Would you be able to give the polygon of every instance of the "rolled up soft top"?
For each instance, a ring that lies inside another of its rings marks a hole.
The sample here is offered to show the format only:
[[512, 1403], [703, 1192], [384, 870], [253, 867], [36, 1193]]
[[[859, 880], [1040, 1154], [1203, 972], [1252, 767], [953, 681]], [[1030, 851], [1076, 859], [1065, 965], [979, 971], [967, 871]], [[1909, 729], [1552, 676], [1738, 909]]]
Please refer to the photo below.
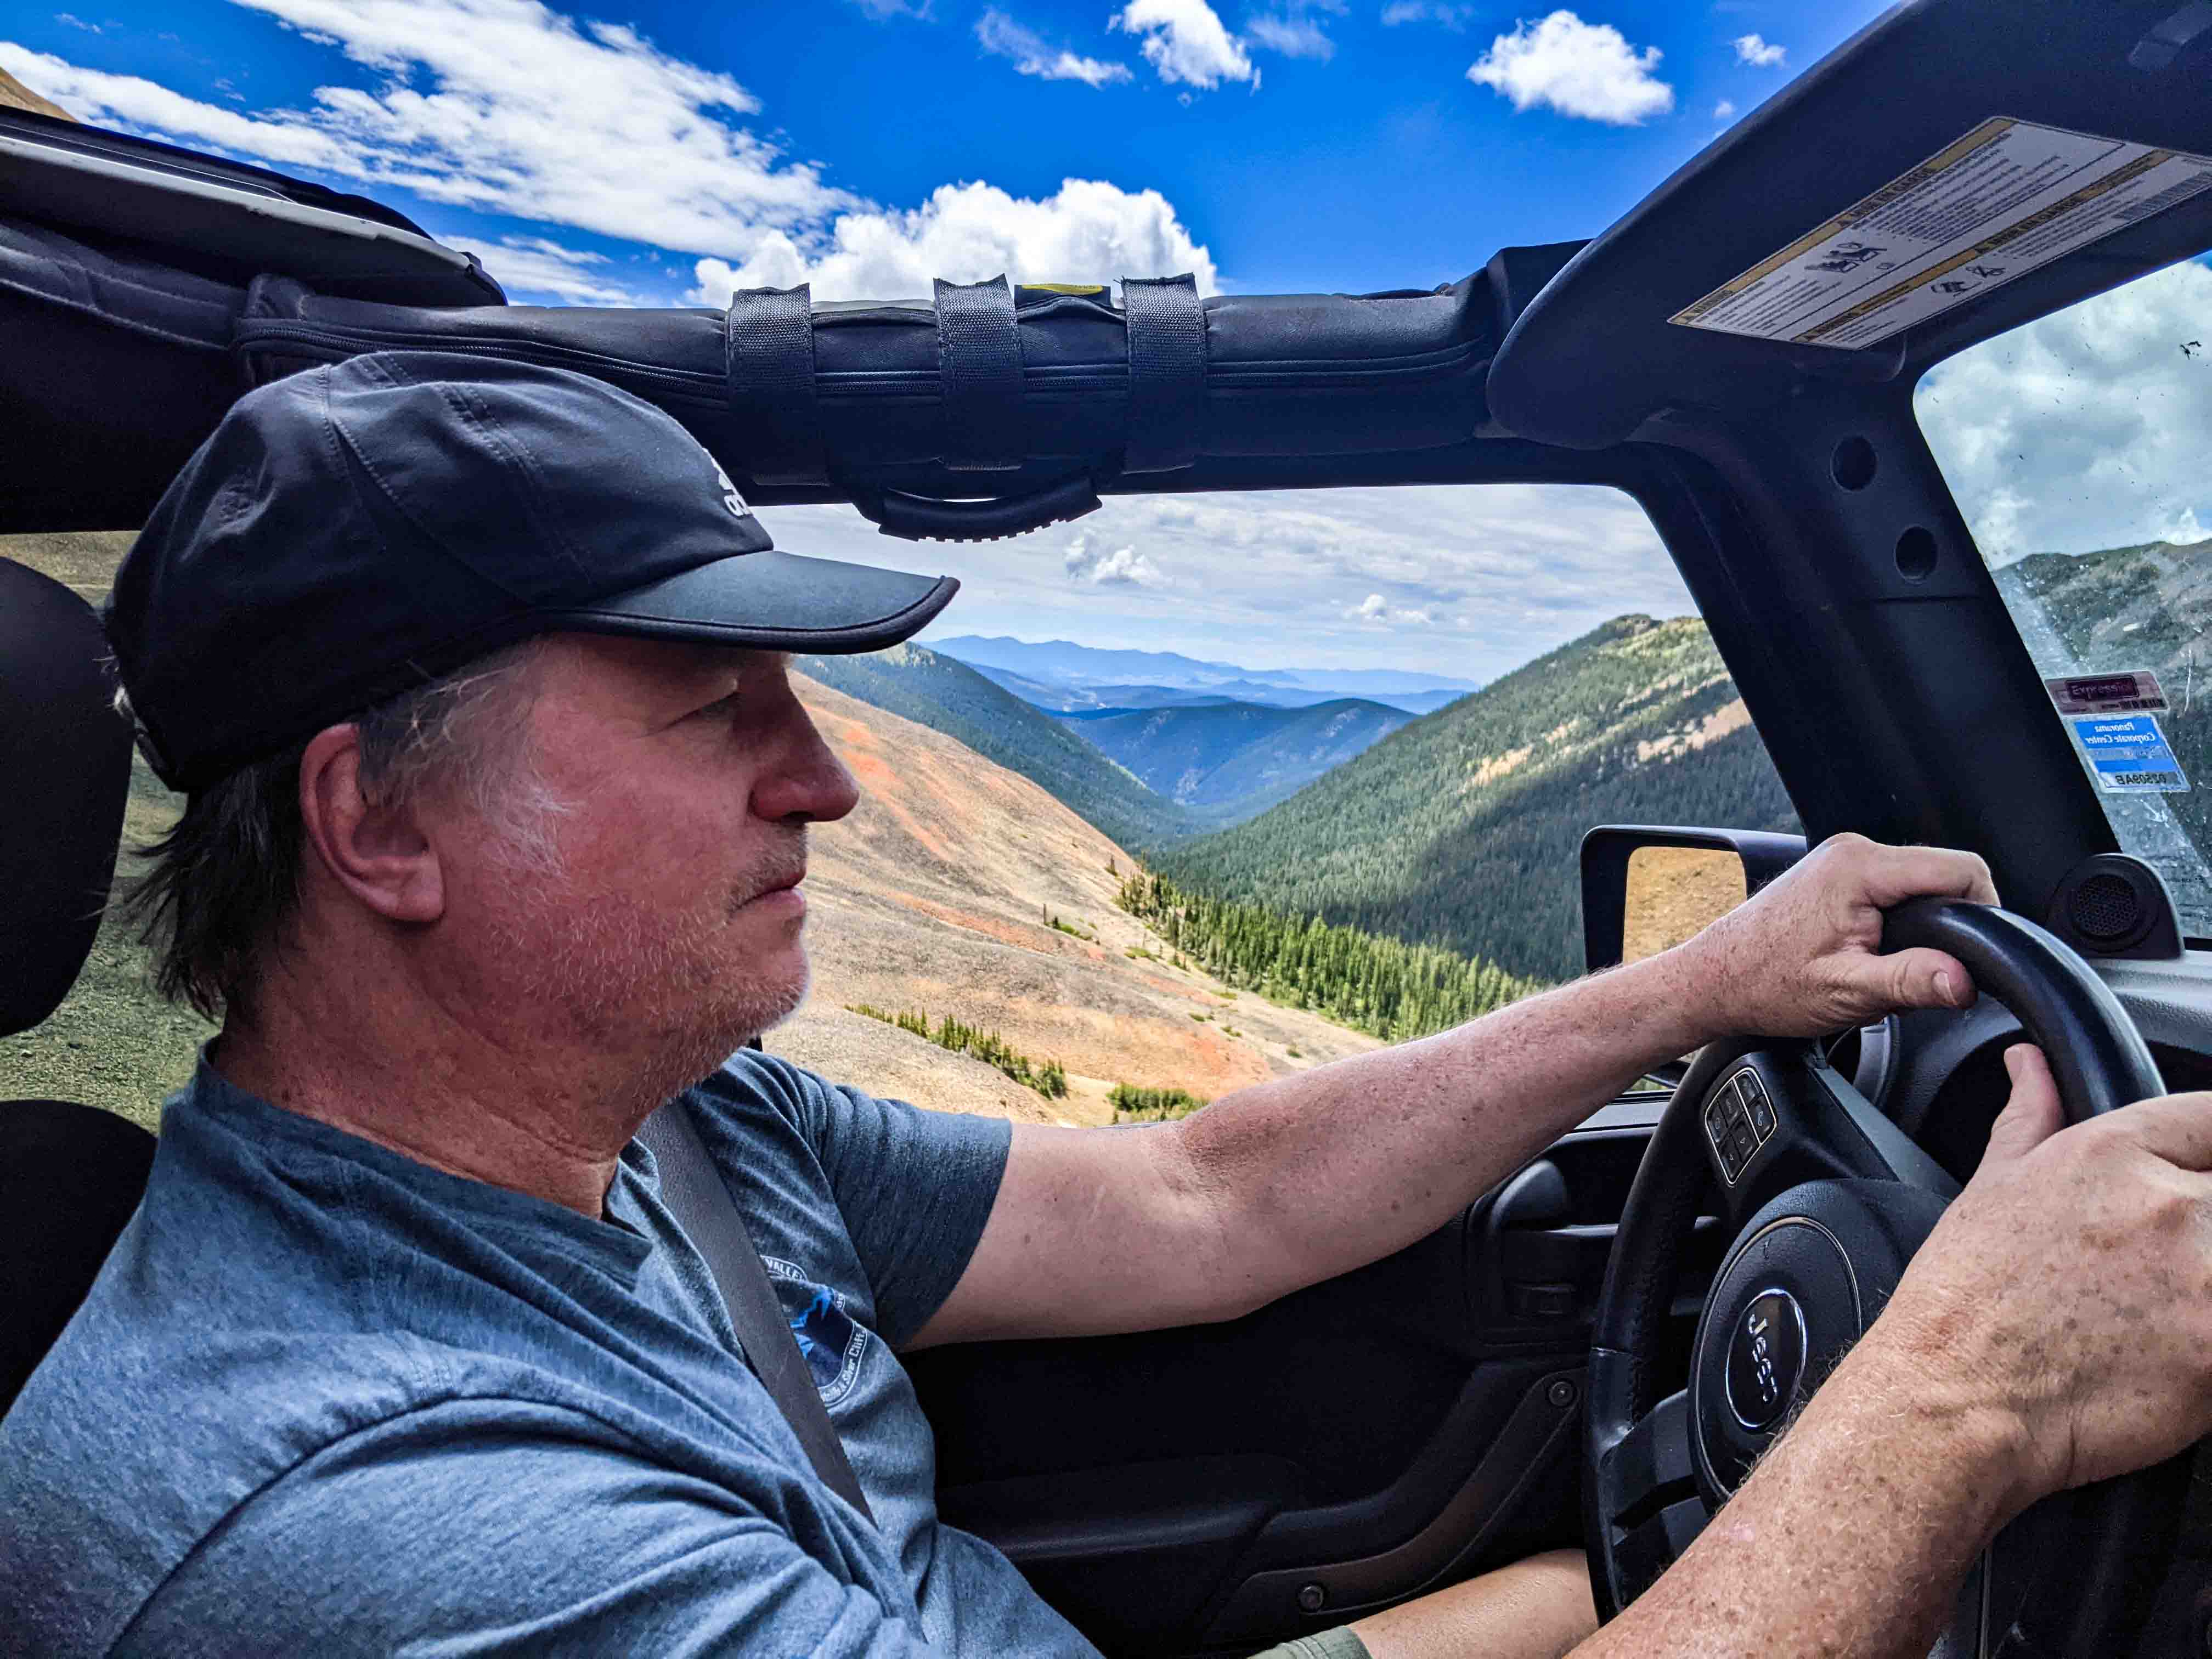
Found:
[[0, 140], [15, 170], [0, 194], [0, 325], [12, 343], [0, 392], [11, 438], [0, 450], [0, 531], [125, 527], [135, 523], [232, 400], [249, 387], [315, 364], [383, 349], [451, 351], [526, 360], [595, 374], [668, 410], [757, 500], [849, 500], [891, 534], [958, 539], [1012, 534], [1087, 511], [1113, 481], [1169, 475], [1205, 458], [1358, 455], [1462, 445], [1484, 429], [1488, 363], [1514, 314], [1578, 245], [1504, 252], [1476, 276], [1437, 289], [1368, 295], [1200, 295], [1191, 277], [1032, 286], [939, 283], [926, 301], [815, 303], [805, 288], [740, 291], [725, 310], [510, 307], [471, 257], [441, 247], [397, 214], [350, 215], [354, 200], [246, 167], [179, 172], [170, 147], [0, 111]]

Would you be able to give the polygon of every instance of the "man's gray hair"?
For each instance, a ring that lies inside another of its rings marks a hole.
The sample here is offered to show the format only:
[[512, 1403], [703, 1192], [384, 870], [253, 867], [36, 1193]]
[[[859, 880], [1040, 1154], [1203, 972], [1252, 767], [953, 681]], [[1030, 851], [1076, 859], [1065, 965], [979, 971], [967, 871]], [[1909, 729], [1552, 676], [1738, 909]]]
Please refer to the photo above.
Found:
[[[171, 1001], [185, 1001], [211, 1020], [231, 1014], [250, 1021], [261, 975], [297, 908], [303, 831], [299, 806], [299, 768], [308, 738], [191, 794], [182, 817], [165, 837], [135, 850], [148, 861], [120, 902], [153, 953], [155, 985]], [[433, 788], [453, 791], [494, 828], [503, 859], [518, 871], [547, 876], [558, 872], [550, 817], [568, 809], [537, 774], [527, 737], [540, 637], [477, 659], [453, 673], [354, 716], [361, 756], [359, 783], [365, 798], [380, 805], [406, 805]], [[129, 716], [128, 693], [117, 690], [116, 707]]]

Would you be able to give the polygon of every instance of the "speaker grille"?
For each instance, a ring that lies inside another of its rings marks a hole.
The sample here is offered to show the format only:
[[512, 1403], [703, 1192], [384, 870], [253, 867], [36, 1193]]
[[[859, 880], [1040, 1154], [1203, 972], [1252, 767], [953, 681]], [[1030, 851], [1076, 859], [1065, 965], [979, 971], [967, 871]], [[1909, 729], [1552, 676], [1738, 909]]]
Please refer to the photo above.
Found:
[[2069, 911], [2075, 929], [2085, 938], [2100, 943], [2120, 939], [2138, 927], [2143, 918], [2145, 905], [2133, 884], [2120, 875], [2100, 872], [2083, 881], [2073, 895]]

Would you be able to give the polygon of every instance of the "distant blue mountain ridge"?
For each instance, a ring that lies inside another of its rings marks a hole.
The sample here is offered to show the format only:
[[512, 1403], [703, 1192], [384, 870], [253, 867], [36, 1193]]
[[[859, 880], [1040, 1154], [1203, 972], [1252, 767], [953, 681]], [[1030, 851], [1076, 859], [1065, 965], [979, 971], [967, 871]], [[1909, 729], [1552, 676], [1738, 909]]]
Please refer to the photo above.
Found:
[[[1112, 687], [1208, 692], [1293, 708], [1349, 695], [1388, 701], [1403, 696], [1447, 692], [1455, 696], [1479, 689], [1480, 682], [1437, 674], [1393, 670], [1250, 669], [1235, 664], [1194, 659], [1178, 653], [1099, 648], [1065, 641], [1025, 641], [1006, 636], [960, 635], [924, 641], [929, 648], [981, 671], [994, 670], [1019, 677], [1031, 685], [1054, 691]], [[1289, 703], [1281, 692], [1322, 693], [1321, 696]], [[1442, 702], [1431, 701], [1411, 712], [1427, 713]], [[1124, 707], [1158, 706], [1157, 702], [1130, 701]]]
[[1294, 708], [1225, 698], [1168, 706], [1071, 711], [1055, 717], [1158, 793], [1224, 824], [1254, 817], [1414, 720], [1414, 714], [1373, 700], [1339, 698]]

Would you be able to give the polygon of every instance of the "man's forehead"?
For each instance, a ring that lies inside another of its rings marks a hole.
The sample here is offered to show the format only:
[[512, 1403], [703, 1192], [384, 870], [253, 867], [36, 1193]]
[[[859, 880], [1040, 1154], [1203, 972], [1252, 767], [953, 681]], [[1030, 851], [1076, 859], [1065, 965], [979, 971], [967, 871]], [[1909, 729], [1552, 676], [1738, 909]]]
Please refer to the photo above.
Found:
[[549, 636], [547, 654], [561, 679], [653, 697], [686, 696], [696, 691], [726, 688], [748, 673], [781, 666], [789, 661], [788, 653], [622, 636], [565, 632]]

